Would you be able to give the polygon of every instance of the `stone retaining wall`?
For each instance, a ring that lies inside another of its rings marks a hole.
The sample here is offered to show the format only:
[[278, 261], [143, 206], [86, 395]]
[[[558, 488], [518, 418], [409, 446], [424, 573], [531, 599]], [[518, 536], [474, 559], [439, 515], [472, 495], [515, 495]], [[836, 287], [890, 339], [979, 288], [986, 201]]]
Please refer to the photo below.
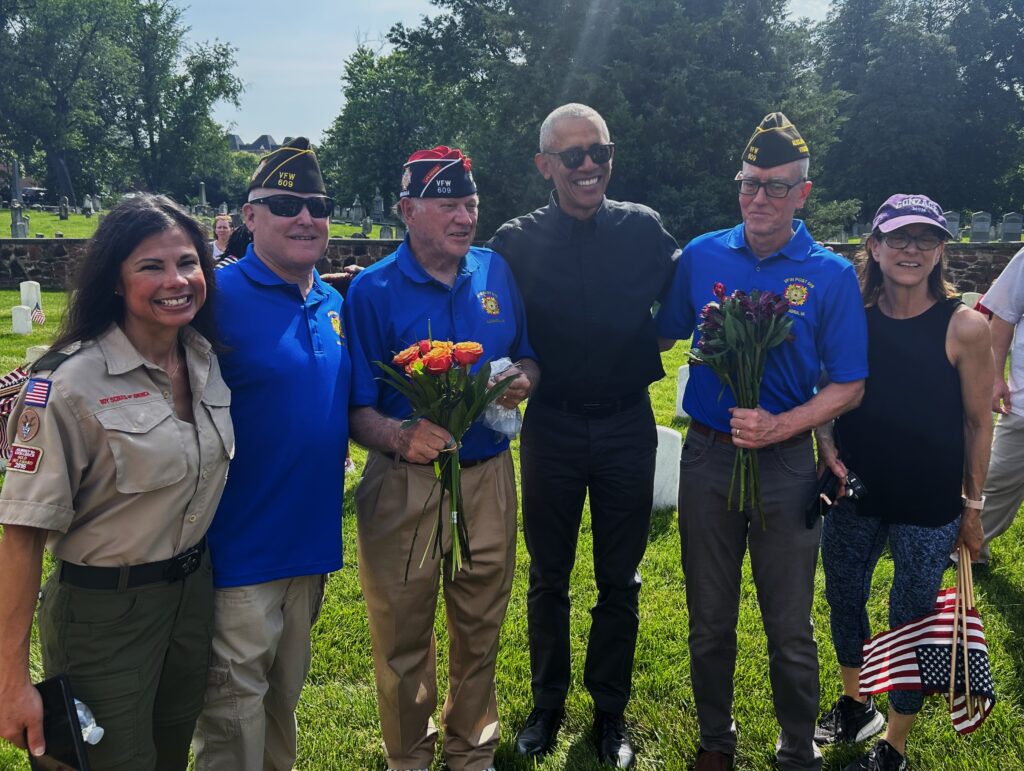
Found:
[[[83, 239], [0, 239], [0, 288], [16, 289], [23, 280], [36, 280], [44, 289], [57, 290], [66, 288], [73, 273], [75, 261], [87, 242]], [[952, 244], [947, 247], [946, 258], [950, 278], [962, 292], [971, 291], [984, 292], [1022, 245], [1018, 243], [991, 243], [987, 244]], [[355, 264], [367, 266], [393, 251], [401, 241], [372, 239], [330, 239], [326, 257], [317, 265], [321, 273], [336, 272], [346, 265]], [[859, 245], [835, 244], [831, 247], [849, 259], [859, 250]]]

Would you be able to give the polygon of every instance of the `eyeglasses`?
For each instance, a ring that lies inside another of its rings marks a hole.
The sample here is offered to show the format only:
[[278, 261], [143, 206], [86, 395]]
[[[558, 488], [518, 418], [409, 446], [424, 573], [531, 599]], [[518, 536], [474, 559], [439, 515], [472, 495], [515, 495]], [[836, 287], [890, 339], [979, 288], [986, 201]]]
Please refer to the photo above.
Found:
[[764, 188], [766, 196], [770, 198], [785, 198], [793, 188], [800, 186], [806, 182], [806, 178], [802, 178], [796, 182], [791, 183], [775, 180], [763, 181], [753, 178], [743, 177], [741, 172], [734, 179], [738, 185], [739, 194], [745, 196], [755, 196], [760, 188]]
[[898, 250], [905, 250], [912, 241], [918, 250], [923, 251], [932, 251], [945, 241], [939, 237], [932, 234], [925, 234], [917, 236], [913, 236], [903, 233], [892, 233], [890, 234], [882, 234], [881, 239], [888, 247]]
[[565, 167], [569, 169], [575, 169], [582, 165], [585, 156], [589, 155], [595, 164], [600, 165], [607, 163], [612, 157], [614, 153], [614, 143], [600, 144], [596, 143], [587, 148], [571, 147], [559, 152], [543, 151], [543, 154], [558, 156]]
[[321, 219], [329, 217], [334, 207], [334, 202], [332, 198], [323, 196], [305, 198], [293, 195], [279, 194], [251, 200], [247, 203], [266, 205], [273, 216], [286, 217], [296, 217], [305, 205], [311, 217], [315, 219]]

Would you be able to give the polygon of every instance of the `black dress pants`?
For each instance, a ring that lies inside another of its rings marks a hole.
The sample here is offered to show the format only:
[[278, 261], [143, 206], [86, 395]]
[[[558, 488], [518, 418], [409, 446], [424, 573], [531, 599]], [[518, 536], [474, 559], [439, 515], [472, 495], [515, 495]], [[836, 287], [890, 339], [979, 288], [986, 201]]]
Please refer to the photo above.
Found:
[[617, 414], [597, 418], [568, 414], [533, 398], [528, 406], [522, 433], [521, 458], [524, 534], [531, 560], [527, 605], [534, 705], [541, 708], [560, 708], [565, 702], [570, 680], [569, 580], [574, 563], [583, 505], [589, 489], [593, 539], [593, 555], [598, 597], [593, 609], [583, 680], [598, 710], [621, 714], [629, 699], [639, 616], [638, 601], [641, 579], [637, 569], [647, 546], [652, 505], [657, 433], [649, 399], [645, 398]]

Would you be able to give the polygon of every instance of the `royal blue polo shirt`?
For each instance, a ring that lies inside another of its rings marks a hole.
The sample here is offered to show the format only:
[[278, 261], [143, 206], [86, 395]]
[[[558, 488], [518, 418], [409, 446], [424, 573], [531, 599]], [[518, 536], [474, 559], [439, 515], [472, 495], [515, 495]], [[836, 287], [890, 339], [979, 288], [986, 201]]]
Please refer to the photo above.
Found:
[[232, 393], [231, 412], [236, 438], [236, 454], [231, 463], [226, 487], [208, 535], [216, 587], [256, 584], [287, 577], [325, 573], [342, 567], [341, 517], [348, 435], [348, 405], [351, 371], [348, 342], [342, 322], [342, 297], [314, 272], [312, 288], [304, 299], [297, 285], [283, 281], [256, 256], [251, 245], [242, 261], [218, 270], [216, 317], [220, 340], [226, 350], [218, 355], [223, 376]]
[[[824, 370], [831, 382], [851, 382], [868, 377], [866, 320], [854, 266], [847, 260], [816, 243], [800, 220], [793, 220], [794, 236], [777, 254], [759, 260], [746, 244], [743, 225], [706, 234], [691, 241], [682, 252], [671, 290], [657, 317], [659, 336], [672, 339], [688, 339], [692, 334], [694, 346], [701, 338], [696, 330], [701, 309], [709, 302], [716, 301], [712, 290], [716, 282], [724, 283], [726, 292], [760, 290], [774, 292], [789, 298], [794, 339], [769, 351], [760, 394], [760, 406], [776, 415], [811, 400]], [[696, 420], [723, 432], [729, 432], [729, 408], [736, 405], [732, 394], [708, 367], [692, 366], [683, 401], [684, 410]]]
[[[507, 356], [513, 360], [536, 357], [529, 343], [523, 303], [508, 266], [498, 254], [486, 248], [471, 248], [461, 262], [453, 287], [430, 276], [416, 260], [406, 239], [395, 252], [356, 275], [348, 291], [344, 308], [351, 349], [353, 374], [352, 406], [370, 406], [389, 418], [406, 419], [412, 412], [407, 399], [383, 380], [384, 374], [375, 361], [390, 363], [395, 353], [425, 338], [456, 342], [475, 341], [484, 346], [483, 358], [470, 369], [475, 373], [484, 362]], [[475, 460], [495, 455], [508, 447], [508, 438], [476, 422], [467, 430], [459, 456], [464, 460]]]

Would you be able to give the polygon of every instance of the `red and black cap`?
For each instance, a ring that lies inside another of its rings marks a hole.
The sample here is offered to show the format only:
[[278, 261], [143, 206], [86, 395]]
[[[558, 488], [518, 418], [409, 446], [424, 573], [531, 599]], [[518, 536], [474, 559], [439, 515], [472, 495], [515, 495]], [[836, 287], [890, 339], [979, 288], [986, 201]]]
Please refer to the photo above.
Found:
[[475, 194], [477, 189], [471, 170], [471, 160], [457, 148], [451, 148], [442, 145], [431, 149], [418, 150], [411, 155], [405, 164], [401, 184], [400, 198], [458, 198]]

